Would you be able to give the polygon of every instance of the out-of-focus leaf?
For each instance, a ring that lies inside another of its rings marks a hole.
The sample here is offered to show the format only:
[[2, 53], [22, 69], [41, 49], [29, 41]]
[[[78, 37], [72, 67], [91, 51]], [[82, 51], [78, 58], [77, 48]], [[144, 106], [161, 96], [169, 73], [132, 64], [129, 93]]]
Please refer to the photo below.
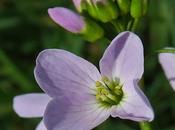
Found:
[[20, 19], [16, 17], [13, 17], [9, 18], [0, 18], [0, 30], [12, 28], [10, 27], [14, 27], [20, 24]]

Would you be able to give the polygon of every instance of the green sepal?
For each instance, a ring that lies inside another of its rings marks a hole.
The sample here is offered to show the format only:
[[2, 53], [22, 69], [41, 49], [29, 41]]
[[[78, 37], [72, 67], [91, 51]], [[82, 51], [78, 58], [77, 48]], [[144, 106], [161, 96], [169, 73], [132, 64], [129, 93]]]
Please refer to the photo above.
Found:
[[143, 16], [143, 0], [133, 0], [131, 1], [131, 5], [130, 12], [132, 17], [135, 18], [139, 18]]
[[130, 0], [117, 0], [118, 5], [120, 9], [123, 14], [127, 14], [130, 10], [130, 6], [131, 4]]
[[105, 23], [117, 18], [119, 14], [117, 5], [115, 5], [115, 3], [111, 1], [106, 1], [106, 3], [98, 2], [97, 2], [95, 6], [96, 6], [97, 11], [98, 15], [98, 19]]
[[82, 13], [84, 9], [85, 10], [87, 7], [87, 2], [85, 1], [81, 1], [80, 6], [80, 8], [77, 8], [77, 11], [80, 13]]
[[90, 16], [94, 17], [94, 18], [98, 16], [97, 14], [97, 10], [95, 6], [91, 1], [91, 3], [86, 1], [86, 9], [85, 7], [84, 11], [88, 12]]
[[96, 2], [95, 5], [93, 2], [89, 3], [91, 2], [86, 2], [86, 8], [84, 10], [88, 12], [90, 16], [100, 21], [105, 23], [111, 21], [112, 19], [116, 19], [118, 16], [118, 9], [117, 5], [115, 5], [113, 1], [107, 1], [103, 2], [99, 1], [100, 2]]
[[104, 31], [98, 24], [93, 21], [89, 19], [85, 18], [86, 25], [85, 26], [80, 33], [81, 36], [82, 34], [82, 37], [88, 41], [93, 42], [101, 38], [102, 36], [103, 38], [104, 32]]
[[144, 16], [147, 12], [148, 8], [148, 0], [143, 0], [143, 14]]

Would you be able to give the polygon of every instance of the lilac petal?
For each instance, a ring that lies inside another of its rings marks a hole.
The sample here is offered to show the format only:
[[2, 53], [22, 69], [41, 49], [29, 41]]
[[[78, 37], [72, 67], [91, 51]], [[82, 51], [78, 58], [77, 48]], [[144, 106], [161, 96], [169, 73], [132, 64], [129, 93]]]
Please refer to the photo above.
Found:
[[21, 117], [25, 117], [29, 118], [32, 117], [42, 117], [44, 113], [46, 106], [51, 99], [48, 95], [39, 93], [33, 93], [31, 94], [26, 94], [18, 96], [15, 97], [13, 101], [13, 108], [17, 114]]
[[55, 49], [47, 49], [39, 54], [36, 65], [35, 72], [35, 77], [40, 87], [47, 93], [52, 97], [56, 97], [66, 93], [70, 94], [72, 92], [84, 94], [92, 94], [93, 91], [94, 93], [95, 81], [96, 81], [102, 78], [99, 72], [95, 66], [87, 61], [69, 52], [63, 50]]
[[61, 99], [57, 98], [58, 99], [54, 99], [48, 104], [44, 117], [44, 121], [48, 130], [89, 130], [94, 128], [106, 120], [110, 115], [110, 109], [104, 108], [99, 107], [95, 100], [95, 95], [93, 100], [86, 99], [87, 97], [85, 99], [84, 95], [83, 97], [75, 99], [68, 98], [62, 97]]
[[76, 33], [80, 33], [83, 28], [85, 25], [83, 18], [74, 12], [68, 9], [61, 7], [54, 7], [56, 8], [52, 8], [48, 9], [49, 16], [53, 19], [52, 20], [58, 24], [65, 29], [71, 32]]
[[73, 0], [73, 2], [75, 6], [78, 10], [81, 10], [81, 4], [82, 0]]
[[175, 90], [175, 54], [173, 53], [162, 53], [160, 54], [159, 55], [159, 61], [164, 71], [167, 78], [170, 82], [171, 85], [174, 90]]
[[120, 78], [120, 79], [122, 83], [130, 79], [140, 79], [142, 75], [144, 68], [143, 46], [139, 37], [135, 34], [131, 32], [122, 32], [124, 33], [120, 33], [112, 42], [106, 50], [100, 62], [100, 68], [102, 75], [108, 76], [111, 77], [115, 77]]
[[118, 106], [114, 106], [113, 108], [112, 117], [119, 117], [123, 119], [128, 119], [136, 121], [152, 121], [154, 118], [154, 113], [150, 104], [147, 98], [144, 94], [140, 89], [138, 86], [136, 81], [129, 81], [125, 83], [123, 87], [124, 96], [121, 102]]
[[36, 130], [47, 130], [47, 129], [43, 121], [44, 120], [42, 120], [37, 127]]

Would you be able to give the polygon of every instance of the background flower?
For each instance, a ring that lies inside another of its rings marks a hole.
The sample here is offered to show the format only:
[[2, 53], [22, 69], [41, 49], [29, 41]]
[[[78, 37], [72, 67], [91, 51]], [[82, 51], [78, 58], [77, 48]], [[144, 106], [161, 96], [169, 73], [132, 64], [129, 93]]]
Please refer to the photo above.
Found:
[[165, 74], [171, 85], [174, 90], [175, 90], [175, 71], [174, 73], [175, 69], [175, 54], [173, 53], [160, 53], [159, 56], [159, 61], [163, 69]]

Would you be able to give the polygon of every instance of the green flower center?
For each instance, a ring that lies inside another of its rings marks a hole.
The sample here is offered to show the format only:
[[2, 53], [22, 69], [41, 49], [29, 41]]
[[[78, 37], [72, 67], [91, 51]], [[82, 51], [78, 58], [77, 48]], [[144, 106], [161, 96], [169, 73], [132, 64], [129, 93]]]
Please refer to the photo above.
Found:
[[120, 85], [120, 82], [118, 78], [114, 79], [115, 80], [110, 80], [110, 79], [106, 77], [102, 77], [102, 80], [100, 81], [96, 81], [96, 98], [99, 103], [103, 106], [107, 107], [111, 107], [111, 106], [119, 104], [119, 103], [121, 100], [123, 96], [122, 85]]

